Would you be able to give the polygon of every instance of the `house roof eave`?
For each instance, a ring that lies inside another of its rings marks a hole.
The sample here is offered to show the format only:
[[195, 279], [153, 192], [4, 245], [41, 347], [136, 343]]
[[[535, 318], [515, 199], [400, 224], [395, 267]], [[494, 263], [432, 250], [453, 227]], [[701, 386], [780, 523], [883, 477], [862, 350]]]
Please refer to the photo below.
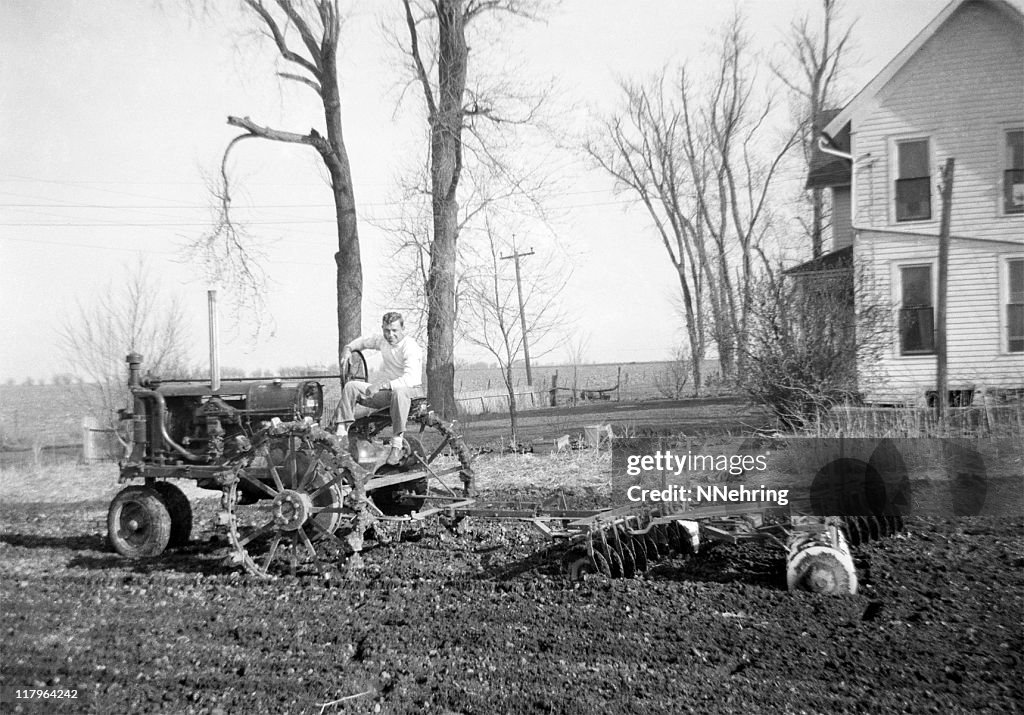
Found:
[[790, 268], [782, 271], [785, 276], [800, 276], [814, 274], [837, 273], [849, 270], [853, 255], [853, 245], [832, 251]]

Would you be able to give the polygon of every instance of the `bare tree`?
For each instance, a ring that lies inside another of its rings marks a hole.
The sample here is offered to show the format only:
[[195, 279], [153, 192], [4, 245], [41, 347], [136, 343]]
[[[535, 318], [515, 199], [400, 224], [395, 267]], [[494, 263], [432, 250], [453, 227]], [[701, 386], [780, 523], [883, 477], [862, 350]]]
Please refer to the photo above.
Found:
[[[720, 33], [715, 68], [705, 77], [697, 77], [685, 64], [672, 81], [667, 70], [647, 84], [624, 84], [624, 109], [603, 124], [602, 134], [608, 138], [587, 143], [586, 152], [615, 179], [617, 186], [635, 194], [651, 217], [678, 276], [693, 361], [694, 391], [700, 388], [700, 366], [708, 331], [717, 348], [724, 377], [734, 375], [739, 369], [752, 301], [752, 284], [758, 272], [771, 269], [762, 243], [771, 226], [771, 190], [783, 159], [798, 139], [796, 132], [773, 138], [770, 127], [775, 105], [770, 92], [757, 77], [756, 60], [740, 15], [736, 14]], [[710, 326], [704, 321], [705, 303], [710, 309]]]
[[[395, 202], [401, 215], [378, 221], [371, 217], [367, 219], [387, 233], [391, 249], [389, 263], [393, 270], [384, 277], [388, 304], [409, 317], [408, 323], [418, 338], [424, 338], [431, 305], [428, 289], [432, 242], [432, 219], [429, 168], [422, 166], [417, 170], [408, 172], [402, 180], [401, 190]], [[547, 214], [543, 202], [535, 197], [549, 195], [551, 191], [548, 176], [540, 171], [521, 171], [521, 166], [501, 158], [501, 171], [495, 172], [493, 165], [484, 165], [470, 157], [463, 167], [463, 199], [459, 202], [457, 231], [459, 236], [485, 234], [485, 216], [496, 220], [503, 215], [515, 223], [517, 215], [530, 214], [543, 222]], [[466, 241], [458, 241], [456, 247], [456, 269], [454, 277], [454, 346], [466, 330], [460, 308], [466, 293], [466, 272], [473, 269], [473, 257], [467, 257]], [[514, 174], [515, 182], [508, 180]]]
[[580, 396], [579, 387], [579, 367], [585, 362], [585, 358], [590, 346], [591, 338], [589, 334], [584, 334], [575, 336], [567, 342], [569, 360], [573, 370], [571, 393], [571, 403], [574, 408], [577, 404]]
[[131, 351], [142, 354], [149, 372], [167, 378], [186, 377], [190, 371], [189, 362], [190, 335], [185, 311], [177, 297], [164, 297], [159, 281], [153, 277], [144, 263], [140, 262], [133, 269], [125, 268], [126, 279], [100, 292], [89, 302], [77, 302], [75, 309], [66, 314], [58, 330], [60, 350], [70, 372], [85, 378], [87, 384], [78, 385], [93, 416], [105, 427], [116, 427], [115, 409], [126, 406], [126, 386], [127, 370], [125, 358]]
[[245, 229], [232, 220], [227, 164], [232, 149], [241, 141], [255, 138], [308, 146], [318, 153], [329, 175], [337, 225], [338, 249], [334, 257], [337, 268], [337, 314], [339, 359], [343, 346], [360, 334], [363, 281], [354, 192], [349, 161], [342, 132], [342, 111], [337, 58], [341, 25], [337, 0], [242, 0], [242, 6], [253, 15], [267, 37], [271, 39], [289, 70], [276, 73], [282, 78], [302, 84], [315, 92], [322, 104], [325, 134], [315, 128], [304, 132], [287, 131], [260, 124], [248, 117], [228, 116], [228, 124], [244, 131], [228, 144], [222, 159], [220, 177], [212, 186], [217, 204], [213, 229], [191, 246], [202, 257], [212, 277], [232, 286], [240, 303], [258, 307], [263, 305], [264, 275]]
[[682, 115], [676, 103], [666, 95], [667, 72], [663, 72], [659, 77], [645, 85], [633, 83], [623, 83], [625, 107], [621, 113], [603, 122], [602, 140], [590, 140], [585, 145], [585, 150], [597, 165], [613, 177], [617, 188], [634, 193], [648, 212], [677, 275], [680, 288], [680, 303], [691, 350], [694, 389], [698, 390], [701, 383], [700, 365], [705, 351], [707, 328], [701, 309], [705, 282], [700, 266], [708, 262], [702, 224], [689, 186], [689, 170], [682, 149]]
[[512, 443], [518, 443], [518, 409], [513, 368], [523, 352], [524, 339], [528, 339], [538, 358], [556, 347], [558, 343], [545, 345], [546, 339], [556, 331], [566, 329], [566, 320], [558, 308], [565, 275], [555, 261], [536, 262], [544, 267], [529, 272], [523, 286], [523, 305], [526, 317], [525, 332], [520, 317], [520, 308], [515, 277], [509, 270], [508, 262], [502, 260], [503, 249], [515, 250], [501, 239], [489, 221], [485, 223], [487, 244], [479, 251], [477, 267], [466, 275], [466, 300], [464, 310], [473, 327], [463, 336], [467, 342], [484, 349], [496, 359], [501, 369], [508, 396]]
[[703, 266], [711, 300], [714, 331], [723, 376], [731, 377], [742, 370], [742, 362], [756, 274], [755, 260], [761, 258], [761, 269], [771, 272], [771, 265], [764, 253], [762, 241], [771, 224], [771, 189], [785, 156], [798, 140], [796, 131], [773, 139], [769, 127], [775, 105], [770, 86], [758, 91], [757, 59], [752, 51], [742, 16], [736, 13], [721, 32], [717, 67], [700, 94], [694, 87], [685, 66], [680, 76], [680, 96], [685, 133], [684, 147], [701, 224], [714, 246], [713, 260]]
[[[843, 28], [838, 26], [841, 3], [836, 0], [821, 0], [823, 9], [820, 29], [813, 28], [809, 17], [805, 16], [793, 22], [784, 44], [789, 62], [785, 64], [772, 64], [773, 73], [796, 95], [801, 106], [799, 122], [805, 165], [809, 168], [818, 139], [827, 121], [828, 111], [833, 107], [836, 87], [841, 77], [842, 64], [850, 45], [852, 24]], [[823, 232], [826, 214], [823, 188], [809, 189], [811, 220], [805, 227], [811, 239], [812, 257], [819, 257], [823, 252]], [[791, 64], [796, 66], [796, 74], [791, 69]]]
[[[427, 374], [428, 390], [433, 406], [446, 416], [454, 415], [454, 355], [459, 222], [459, 188], [463, 173], [465, 152], [464, 131], [478, 139], [482, 136], [481, 120], [493, 124], [528, 122], [541, 102], [520, 101], [516, 110], [505, 112], [489, 88], [469, 85], [467, 27], [489, 13], [531, 18], [544, 0], [402, 0], [408, 34], [407, 43], [402, 46], [408, 57], [413, 80], [422, 90], [429, 130], [429, 167], [432, 222], [425, 289], [428, 306], [427, 327]], [[477, 150], [487, 155], [487, 143], [477, 142]]]
[[855, 403], [859, 400], [858, 369], [876, 371], [891, 343], [891, 306], [880, 301], [869, 274], [865, 270], [856, 271], [851, 263], [833, 266], [830, 270], [795, 275], [786, 280], [759, 280], [754, 292], [757, 297], [751, 317], [751, 334], [746, 347], [748, 354], [741, 384], [752, 399], [772, 410], [784, 428], [795, 429], [815, 425], [834, 405]]
[[678, 347], [673, 350], [671, 358], [667, 363], [654, 377], [654, 385], [660, 395], [667, 398], [677, 400], [683, 397], [686, 385], [691, 374], [690, 356], [684, 347]]

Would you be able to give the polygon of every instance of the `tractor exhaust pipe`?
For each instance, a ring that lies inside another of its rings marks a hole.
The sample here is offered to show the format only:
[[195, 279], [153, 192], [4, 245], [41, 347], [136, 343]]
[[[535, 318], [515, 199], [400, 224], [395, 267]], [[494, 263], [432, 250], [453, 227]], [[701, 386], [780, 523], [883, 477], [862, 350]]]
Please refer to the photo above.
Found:
[[210, 381], [210, 385], [211, 391], [215, 392], [220, 389], [219, 344], [219, 337], [217, 303], [217, 291], [211, 288], [208, 292], [209, 334], [209, 347], [210, 355], [209, 359]]

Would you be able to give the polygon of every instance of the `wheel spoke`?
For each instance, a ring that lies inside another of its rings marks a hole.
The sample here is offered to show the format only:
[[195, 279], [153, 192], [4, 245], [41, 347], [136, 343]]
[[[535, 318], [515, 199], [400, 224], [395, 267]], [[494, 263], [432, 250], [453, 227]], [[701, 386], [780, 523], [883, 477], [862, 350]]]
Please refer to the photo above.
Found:
[[331, 480], [318, 488], [313, 492], [309, 496], [312, 501], [314, 501], [324, 492], [341, 482], [342, 478], [340, 473], [335, 475]]
[[295, 489], [298, 481], [298, 453], [301, 442], [301, 438], [292, 436], [289, 440], [289, 450], [286, 459], [286, 465], [289, 484], [291, 489]]
[[321, 575], [323, 575], [324, 571], [323, 565], [313, 545], [308, 536], [303, 529], [299, 529], [297, 533], [311, 557], [314, 564]]
[[310, 520], [310, 524], [322, 534], [333, 539], [339, 543], [339, 544], [344, 545], [344, 542], [333, 532], [329, 531], [324, 527], [320, 524], [314, 520]]
[[[251, 476], [243, 471], [240, 475], [240, 479], [244, 480], [259, 489], [272, 499], [277, 496], [278, 492], [273, 491], [270, 487], [263, 482]], [[280, 490], [284, 489], [281, 487], [279, 479], [275, 479]]]
[[284, 491], [285, 489], [283, 482], [278, 471], [278, 466], [268, 463], [268, 470], [271, 475], [276, 486], [279, 492]]
[[312, 482], [318, 466], [323, 466], [320, 459], [325, 450], [321, 446], [315, 452], [309, 466], [303, 475], [297, 488], [299, 490], [304, 490]]
[[339, 514], [348, 513], [350, 510], [342, 506], [331, 506], [317, 507], [315, 506], [311, 509], [311, 513], [316, 514], [324, 513], [333, 514]]
[[281, 534], [276, 534], [270, 548], [264, 558], [261, 569], [263, 572], [267, 572], [272, 562], [282, 538]]
[[275, 527], [274, 521], [270, 521], [257, 529], [238, 542], [238, 546], [243, 547], [255, 539], [273, 530]]

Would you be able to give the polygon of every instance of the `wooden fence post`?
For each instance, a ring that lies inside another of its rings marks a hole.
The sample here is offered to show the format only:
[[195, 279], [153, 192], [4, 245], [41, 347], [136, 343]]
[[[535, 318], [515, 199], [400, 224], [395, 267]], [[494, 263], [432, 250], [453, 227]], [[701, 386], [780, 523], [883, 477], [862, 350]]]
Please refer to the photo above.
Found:
[[83, 452], [82, 457], [83, 461], [88, 462], [96, 459], [95, 446], [93, 440], [93, 430], [98, 427], [98, 423], [95, 417], [87, 415], [83, 417], [81, 423]]

